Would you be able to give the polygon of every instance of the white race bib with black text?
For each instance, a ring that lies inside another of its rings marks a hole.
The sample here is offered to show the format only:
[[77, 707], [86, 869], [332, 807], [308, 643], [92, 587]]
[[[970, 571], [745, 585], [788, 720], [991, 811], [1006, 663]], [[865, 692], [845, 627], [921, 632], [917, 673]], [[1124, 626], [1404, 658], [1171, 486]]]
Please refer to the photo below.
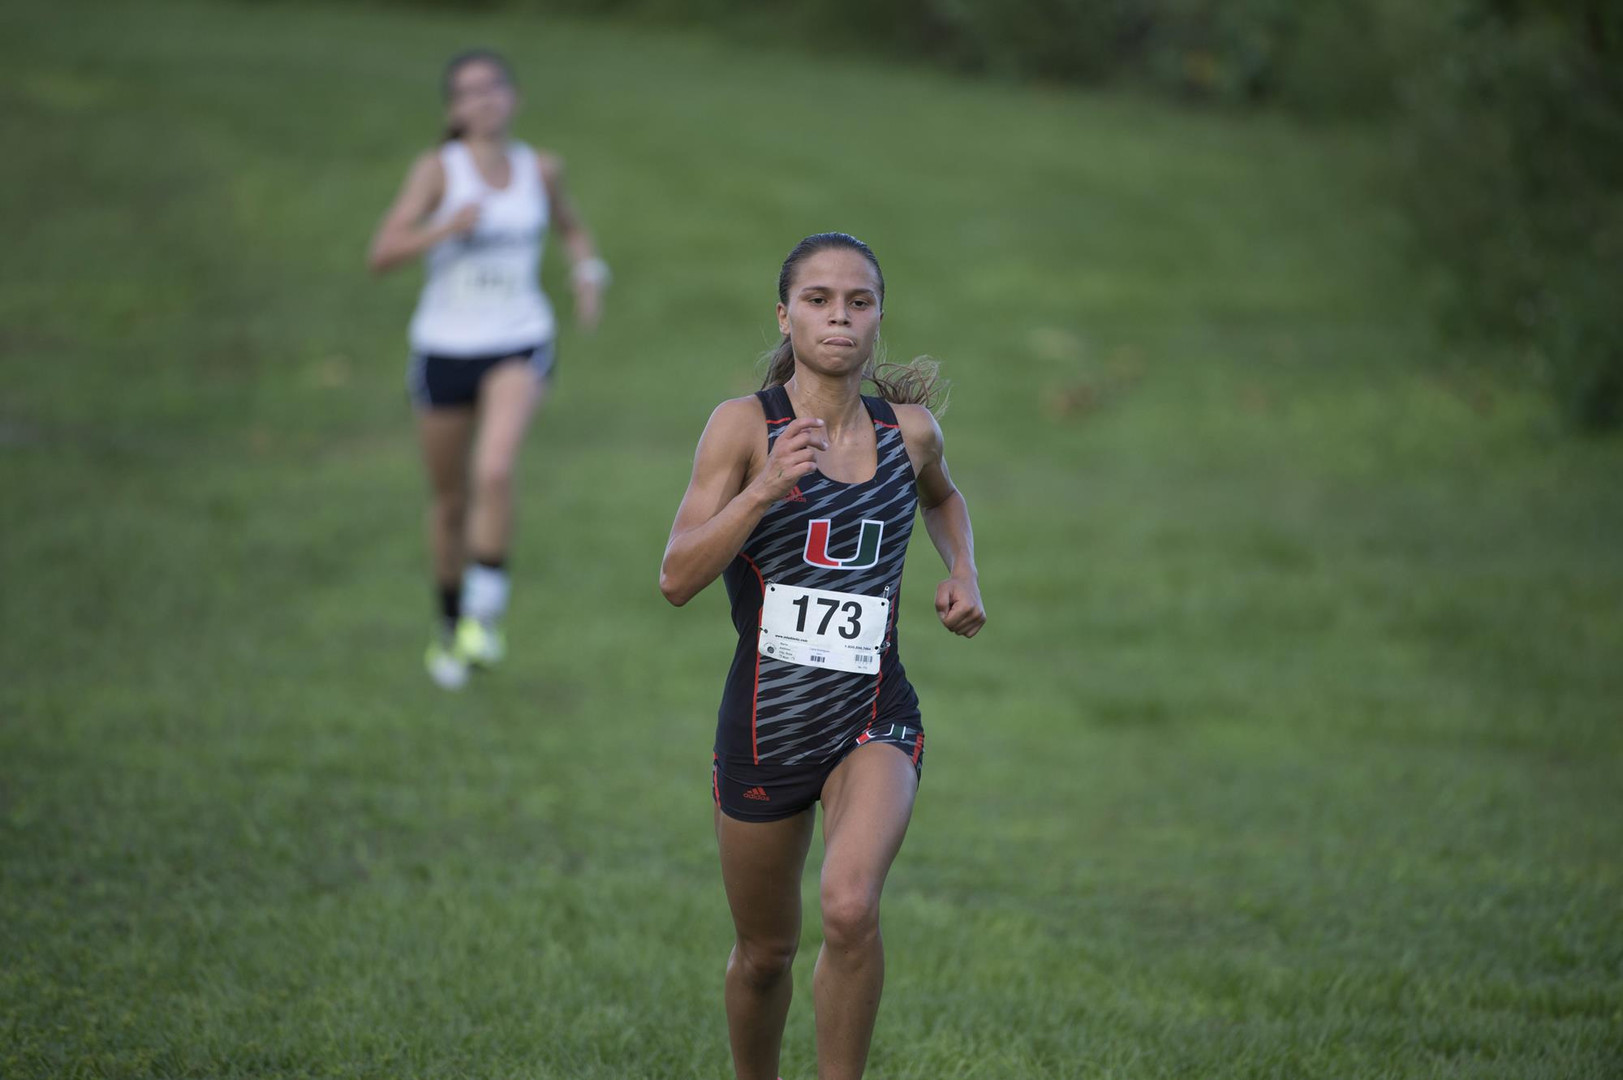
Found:
[[827, 668], [869, 675], [878, 673], [889, 621], [891, 602], [888, 598], [805, 588], [775, 583], [766, 585], [758, 648], [763, 656], [806, 666]]

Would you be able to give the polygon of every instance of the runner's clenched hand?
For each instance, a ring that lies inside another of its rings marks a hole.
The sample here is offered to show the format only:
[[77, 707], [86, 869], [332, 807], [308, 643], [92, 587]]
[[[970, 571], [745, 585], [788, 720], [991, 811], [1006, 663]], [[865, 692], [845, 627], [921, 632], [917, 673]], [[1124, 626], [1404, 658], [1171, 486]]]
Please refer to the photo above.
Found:
[[939, 618], [946, 629], [967, 638], [973, 638], [987, 620], [976, 581], [951, 577], [940, 583], [937, 589], [935, 603]]
[[815, 470], [815, 453], [829, 450], [824, 421], [816, 418], [795, 418], [777, 438], [765, 466], [751, 484], [766, 502], [775, 503], [785, 497], [806, 475]]

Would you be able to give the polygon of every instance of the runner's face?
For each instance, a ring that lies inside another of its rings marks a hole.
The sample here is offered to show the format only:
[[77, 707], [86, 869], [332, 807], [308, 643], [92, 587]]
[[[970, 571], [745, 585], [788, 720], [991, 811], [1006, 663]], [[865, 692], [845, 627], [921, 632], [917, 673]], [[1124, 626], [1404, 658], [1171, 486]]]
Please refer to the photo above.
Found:
[[516, 93], [499, 67], [486, 61], [471, 61], [458, 68], [452, 76], [447, 110], [450, 122], [469, 135], [487, 137], [501, 136], [505, 131], [516, 107]]
[[808, 256], [796, 268], [789, 288], [787, 304], [780, 303], [777, 308], [780, 331], [790, 338], [796, 359], [820, 372], [834, 376], [860, 370], [872, 354], [882, 315], [879, 296], [879, 280], [872, 266], [861, 253], [847, 248], [828, 248]]

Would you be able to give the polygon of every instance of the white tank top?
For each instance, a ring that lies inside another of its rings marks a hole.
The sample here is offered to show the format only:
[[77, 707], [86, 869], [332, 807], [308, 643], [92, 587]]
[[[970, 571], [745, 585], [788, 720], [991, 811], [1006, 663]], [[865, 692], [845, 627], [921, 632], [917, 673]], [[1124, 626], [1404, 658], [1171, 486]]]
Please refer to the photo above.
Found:
[[426, 280], [410, 326], [410, 345], [416, 353], [460, 357], [480, 357], [527, 349], [550, 341], [555, 331], [554, 311], [539, 286], [538, 274], [549, 209], [534, 150], [517, 140], [508, 144], [509, 180], [505, 189], [492, 188], [481, 176], [465, 143], [449, 140], [439, 151], [445, 178], [444, 194], [430, 221], [441, 224], [470, 202], [479, 204], [481, 212], [474, 232], [438, 243], [425, 254]]

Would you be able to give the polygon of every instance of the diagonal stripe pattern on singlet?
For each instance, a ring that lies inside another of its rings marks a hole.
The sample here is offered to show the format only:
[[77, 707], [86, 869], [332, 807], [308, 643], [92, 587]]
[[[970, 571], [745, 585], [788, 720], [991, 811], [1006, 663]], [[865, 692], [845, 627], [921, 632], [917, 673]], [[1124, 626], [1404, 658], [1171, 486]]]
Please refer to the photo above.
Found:
[[[895, 632], [896, 608], [904, 562], [917, 505], [915, 478], [894, 410], [880, 398], [862, 398], [875, 428], [878, 463], [874, 477], [861, 483], [841, 483], [813, 471], [797, 485], [803, 501], [782, 500], [764, 515], [724, 574], [739, 640], [720, 709], [716, 751], [727, 760], [791, 765], [831, 760], [849, 740], [877, 721], [917, 720], [917, 699], [901, 665]], [[756, 653], [764, 586], [773, 583], [889, 598], [891, 622], [878, 674], [861, 674], [800, 665]], [[774, 386], [760, 393], [770, 448], [795, 415], [785, 390]], [[877, 527], [881, 530], [872, 566], [822, 565], [855, 563], [866, 530]]]

